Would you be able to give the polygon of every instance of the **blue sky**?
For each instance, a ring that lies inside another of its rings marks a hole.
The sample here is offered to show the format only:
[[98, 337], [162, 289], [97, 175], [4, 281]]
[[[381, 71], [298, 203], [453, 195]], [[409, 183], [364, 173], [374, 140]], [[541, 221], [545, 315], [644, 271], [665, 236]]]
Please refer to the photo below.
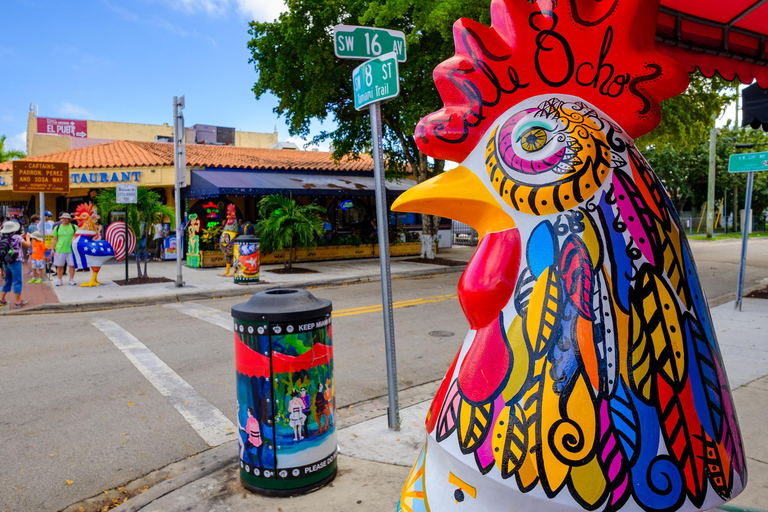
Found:
[[4, 0], [0, 25], [0, 64], [5, 71], [0, 90], [0, 134], [8, 137], [6, 146], [24, 150], [27, 118], [30, 103], [37, 103], [39, 116], [157, 124], [172, 123], [172, 96], [186, 95], [185, 123], [189, 126], [196, 123], [232, 127], [243, 131], [272, 132], [276, 125], [280, 141], [290, 137], [285, 122], [272, 112], [277, 99], [265, 96], [257, 101], [251, 91], [256, 75], [252, 65], [248, 63], [248, 22], [253, 19], [272, 20], [285, 7], [280, 0]]

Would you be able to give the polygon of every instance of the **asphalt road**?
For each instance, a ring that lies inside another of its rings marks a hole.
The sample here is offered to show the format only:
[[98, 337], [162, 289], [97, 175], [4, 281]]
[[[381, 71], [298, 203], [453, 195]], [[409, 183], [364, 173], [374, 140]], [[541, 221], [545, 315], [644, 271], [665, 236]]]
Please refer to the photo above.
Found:
[[[131, 481], [168, 464], [208, 449], [200, 428], [236, 423], [235, 382], [229, 308], [244, 299], [236, 298], [85, 313], [3, 317], [0, 333], [0, 511], [58, 511], [73, 503]], [[455, 295], [460, 273], [393, 281], [399, 384], [401, 389], [441, 379], [469, 328]], [[386, 394], [386, 375], [381, 312], [360, 307], [380, 304], [380, 285], [371, 283], [312, 290], [316, 295], [333, 300], [335, 313], [333, 324], [337, 407], [344, 407]], [[723, 302], [735, 289], [740, 241], [692, 243], [703, 284], [711, 303]], [[768, 277], [768, 239], [750, 241], [747, 287]], [[197, 422], [185, 419], [190, 410]]]

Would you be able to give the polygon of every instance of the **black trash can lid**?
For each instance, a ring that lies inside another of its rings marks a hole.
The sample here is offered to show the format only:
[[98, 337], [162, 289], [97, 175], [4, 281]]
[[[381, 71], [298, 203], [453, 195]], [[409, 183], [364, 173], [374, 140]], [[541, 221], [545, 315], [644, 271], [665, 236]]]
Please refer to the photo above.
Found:
[[235, 238], [234, 243], [251, 243], [258, 242], [261, 240], [260, 239], [252, 235], [242, 235]]
[[238, 304], [232, 307], [231, 313], [234, 319], [252, 321], [281, 322], [290, 322], [313, 318], [332, 313], [332, 301], [316, 297], [306, 290], [295, 288], [278, 288], [259, 292], [255, 294], [246, 302]]

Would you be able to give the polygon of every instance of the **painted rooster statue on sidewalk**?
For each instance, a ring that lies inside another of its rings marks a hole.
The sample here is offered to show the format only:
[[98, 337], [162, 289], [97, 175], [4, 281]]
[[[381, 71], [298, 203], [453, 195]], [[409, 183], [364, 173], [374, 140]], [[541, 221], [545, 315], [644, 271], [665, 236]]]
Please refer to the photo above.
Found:
[[435, 68], [434, 78], [445, 107], [421, 120], [414, 136], [423, 153], [462, 164], [405, 192], [392, 209], [451, 217], [475, 227], [482, 238], [459, 283], [460, 304], [472, 327], [436, 395], [427, 418], [427, 441], [403, 489], [397, 510], [420, 512], [523, 510], [528, 511], [690, 511], [714, 508], [742, 491], [747, 482], [746, 462], [734, 406], [707, 304], [686, 237], [665, 189], [634, 145], [633, 139], [652, 130], [660, 120], [660, 101], [685, 91], [689, 76], [678, 63], [654, 50], [658, 0], [492, 0], [490, 28], [463, 18], [454, 25], [456, 55]]

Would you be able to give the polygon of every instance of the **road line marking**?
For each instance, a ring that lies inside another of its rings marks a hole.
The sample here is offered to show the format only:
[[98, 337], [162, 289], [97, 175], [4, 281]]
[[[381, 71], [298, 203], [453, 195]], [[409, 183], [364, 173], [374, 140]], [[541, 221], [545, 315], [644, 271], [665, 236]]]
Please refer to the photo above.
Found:
[[[233, 331], [233, 320], [231, 315], [216, 309], [189, 302], [182, 303], [174, 303], [163, 305], [165, 307], [221, 327], [231, 332]], [[439, 302], [458, 299], [458, 294], [443, 295], [393, 302], [393, 309]], [[377, 304], [334, 311], [332, 317], [337, 318], [361, 314], [382, 312], [382, 304]]]
[[[448, 295], [429, 297], [421, 299], [417, 299], [395, 302], [393, 304], [393, 309], [439, 302], [457, 299], [458, 295], [454, 294], [452, 295]], [[383, 308], [381, 304], [377, 305], [373, 305], [360, 308], [354, 308], [342, 310], [333, 311], [333, 317], [342, 317], [368, 313], [381, 312]]]
[[233, 320], [231, 315], [214, 308], [212, 308], [189, 302], [182, 303], [173, 303], [164, 305], [164, 307], [175, 310], [182, 313], [218, 326], [233, 332]]
[[234, 439], [237, 428], [223, 413], [204, 398], [191, 386], [134, 336], [111, 320], [99, 318], [91, 323], [111, 340], [115, 345], [163, 396], [169, 398], [176, 409], [209, 446], [213, 447]]

